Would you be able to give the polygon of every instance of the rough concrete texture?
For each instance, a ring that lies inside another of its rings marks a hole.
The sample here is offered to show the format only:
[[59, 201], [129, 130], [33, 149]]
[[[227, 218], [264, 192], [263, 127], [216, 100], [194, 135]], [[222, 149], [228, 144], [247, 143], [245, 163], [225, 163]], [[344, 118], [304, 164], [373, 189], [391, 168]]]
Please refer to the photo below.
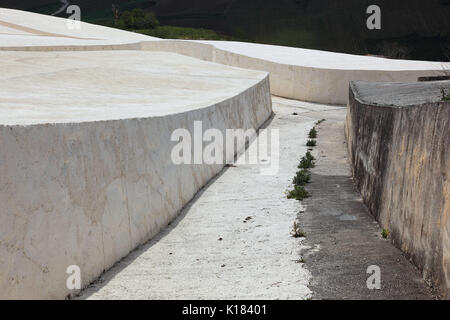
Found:
[[306, 152], [305, 142], [308, 132], [313, 125], [314, 118], [291, 115], [294, 111], [300, 114], [315, 106], [302, 103], [302, 108], [281, 104], [284, 99], [274, 98], [276, 117], [267, 124], [269, 129], [280, 129], [280, 168], [276, 175], [261, 175], [258, 166], [247, 164], [227, 168], [201, 191], [170, 226], [149, 242], [121, 261], [81, 294], [80, 299], [217, 299], [307, 299], [311, 293], [308, 288], [309, 274], [299, 262], [303, 239], [291, 237], [290, 233], [301, 204], [295, 200], [286, 199], [285, 191], [289, 188], [298, 163], [298, 157]]
[[[306, 210], [300, 217], [300, 226], [307, 236], [304, 244], [314, 249], [303, 252], [306, 268], [311, 274], [310, 288], [313, 292], [313, 299], [401, 299], [429, 299], [434, 298], [422, 277], [419, 270], [409, 262], [405, 256], [387, 240], [382, 238], [381, 229], [364, 204], [353, 182], [346, 149], [344, 129], [345, 109], [341, 109], [322, 114], [327, 120], [317, 127], [318, 133], [317, 145], [313, 152], [316, 158], [316, 166], [312, 170], [311, 183], [306, 186], [312, 196], [303, 202]], [[381, 290], [368, 290], [366, 282], [369, 276], [367, 270], [370, 265], [380, 266]], [[316, 115], [310, 112], [310, 116]]]
[[202, 121], [203, 129], [216, 128], [223, 132], [228, 128], [257, 129], [272, 114], [267, 74], [217, 65], [167, 53], [134, 52], [56, 53], [2, 53], [1, 69], [9, 71], [1, 74], [0, 109], [3, 115], [0, 130], [0, 204], [0, 299], [27, 298], [63, 298], [69, 293], [66, 284], [68, 266], [77, 265], [81, 268], [84, 287], [137, 246], [149, 240], [177, 216], [186, 203], [213, 177], [222, 169], [223, 165], [175, 165], [171, 160], [171, 151], [176, 142], [170, 141], [174, 129], [185, 128], [193, 135], [193, 121]]
[[346, 121], [346, 133], [350, 158], [355, 182], [371, 212], [385, 229], [389, 231], [393, 243], [406, 253], [423, 272], [423, 276], [441, 291], [444, 297], [448, 297], [450, 288], [450, 223], [449, 219], [450, 205], [449, 197], [450, 191], [449, 175], [450, 103], [438, 101], [440, 88], [450, 86], [450, 81], [429, 83], [393, 84], [355, 82], [350, 85], [350, 96]]

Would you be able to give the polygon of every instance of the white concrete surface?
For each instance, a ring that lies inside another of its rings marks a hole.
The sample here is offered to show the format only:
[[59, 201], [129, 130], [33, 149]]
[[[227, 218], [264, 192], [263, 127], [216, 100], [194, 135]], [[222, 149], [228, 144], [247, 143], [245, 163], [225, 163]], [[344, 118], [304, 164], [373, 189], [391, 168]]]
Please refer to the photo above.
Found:
[[[298, 159], [306, 153], [307, 134], [316, 121], [325, 115], [327, 110], [335, 110], [336, 106], [319, 106], [324, 112], [311, 117], [305, 114], [317, 108], [311, 104], [274, 98], [275, 117], [268, 125], [268, 129], [278, 129], [280, 133], [280, 169], [277, 174], [268, 176], [261, 175], [258, 166], [248, 164], [227, 168], [215, 179], [184, 209], [182, 213], [170, 226], [149, 242], [128, 256], [103, 275], [91, 286], [82, 292], [79, 299], [290, 299], [301, 300], [310, 297], [311, 292], [308, 288], [311, 275], [301, 262], [301, 251], [309, 249], [302, 245], [304, 238], [294, 238], [290, 234], [298, 213], [304, 209], [298, 201], [287, 199], [285, 192], [291, 185], [292, 178], [297, 170]], [[294, 111], [300, 115], [291, 115]]]
[[309, 67], [319, 69], [332, 69], [341, 70], [394, 71], [427, 70], [440, 69], [441, 63], [437, 62], [406, 60], [389, 59], [371, 56], [366, 56], [315, 50], [263, 44], [226, 41], [199, 41], [199, 42], [212, 45], [218, 49], [249, 57], [256, 58], [280, 64], [305, 67]]
[[215, 128], [220, 130], [258, 128], [271, 114], [268, 74], [264, 73], [227, 67], [169, 53], [110, 51], [104, 52], [51, 53], [1, 52], [0, 132], [0, 299], [27, 298], [60, 299], [73, 292], [66, 288], [67, 267], [74, 264], [80, 266], [83, 287], [88, 284], [137, 246], [150, 239], [175, 218], [196, 192], [221, 170], [224, 165], [175, 165], [171, 159], [171, 151], [176, 142], [170, 141], [174, 129], [185, 128], [193, 135], [193, 121], [202, 121], [204, 130]]
[[[44, 38], [39, 38], [40, 45], [54, 45], [54, 39], [49, 40], [46, 44], [46, 37], [53, 37], [63, 38], [66, 45], [78, 45], [90, 42], [84, 42], [81, 40], [93, 40], [103, 44], [120, 44], [148, 40], [158, 40], [158, 38], [148, 36], [136, 33], [80, 22], [80, 28], [76, 29], [68, 28], [67, 19], [38, 14], [24, 11], [0, 8], [0, 41], [2, 47], [10, 47], [29, 46], [38, 45], [35, 43], [26, 43], [27, 39], [32, 40], [28, 37], [23, 37], [31, 34], [37, 36], [44, 36]], [[14, 34], [14, 37], [4, 37], [3, 33]]]
[[96, 51], [92, 52], [0, 52], [0, 69], [4, 71], [0, 75], [0, 85], [3, 89], [0, 93], [0, 125], [26, 125], [44, 123], [68, 123], [153, 117], [185, 112], [210, 106], [235, 96], [265, 80], [267, 74], [263, 72], [235, 68], [203, 61], [172, 53], [135, 51]]
[[[348, 99], [348, 86], [350, 81], [355, 80], [380, 81], [417, 81], [418, 77], [428, 75], [441, 75], [444, 66], [450, 69], [450, 63], [386, 59], [375, 57], [353, 55], [297, 48], [237, 42], [219, 41], [195, 41], [165, 40], [156, 42], [143, 42], [141, 47], [145, 50], [166, 50], [228, 65], [257, 70], [262, 70], [270, 73], [270, 81], [272, 94], [288, 98], [330, 104], [346, 104]], [[194, 48], [192, 43], [198, 43], [198, 47]]]

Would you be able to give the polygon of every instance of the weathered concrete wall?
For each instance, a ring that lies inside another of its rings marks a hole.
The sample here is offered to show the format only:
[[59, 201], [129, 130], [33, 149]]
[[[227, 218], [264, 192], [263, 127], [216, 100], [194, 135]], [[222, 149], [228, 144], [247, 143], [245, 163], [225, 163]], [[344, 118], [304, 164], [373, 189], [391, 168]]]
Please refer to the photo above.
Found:
[[29, 298], [63, 298], [70, 292], [66, 287], [66, 268], [70, 265], [80, 265], [83, 286], [88, 284], [137, 246], [151, 238], [169, 223], [195, 194], [201, 188], [222, 169], [223, 165], [174, 165], [171, 160], [171, 150], [175, 143], [171, 143], [171, 133], [178, 128], [186, 128], [193, 134], [193, 121], [203, 120], [203, 130], [214, 128], [221, 130], [237, 128], [259, 128], [271, 114], [271, 103], [268, 76], [255, 85], [228, 99], [205, 108], [159, 117], [65, 124], [42, 124], [27, 126], [0, 126], [0, 299]]
[[450, 82], [403, 84], [393, 84], [351, 82], [346, 123], [346, 134], [350, 158], [355, 182], [371, 212], [384, 228], [389, 230], [393, 242], [412, 259], [415, 264], [423, 271], [424, 277], [440, 289], [444, 296], [450, 297], [450, 182], [449, 144], [450, 140], [450, 103], [439, 101], [439, 89], [443, 86], [449, 86]]

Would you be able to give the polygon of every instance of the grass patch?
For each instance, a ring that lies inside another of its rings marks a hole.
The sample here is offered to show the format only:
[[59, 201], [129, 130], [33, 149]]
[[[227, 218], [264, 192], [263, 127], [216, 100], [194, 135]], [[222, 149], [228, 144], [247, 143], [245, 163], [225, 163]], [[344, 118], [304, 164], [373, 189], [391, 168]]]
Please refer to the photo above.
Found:
[[314, 126], [309, 132], [309, 137], [310, 139], [314, 139], [317, 138], [317, 131]]
[[312, 139], [309, 139], [306, 144], [306, 146], [311, 147], [317, 146], [315, 145], [317, 144], [316, 140]]
[[381, 233], [381, 234], [384, 239], [388, 238], [388, 237], [390, 233], [388, 229], [384, 229], [384, 227]]
[[302, 170], [297, 171], [296, 175], [293, 179], [292, 183], [294, 184], [294, 189], [287, 192], [287, 199], [295, 199], [301, 201], [310, 196], [306, 190], [304, 186], [310, 182], [311, 176], [308, 169], [315, 167], [315, 157], [308, 151], [305, 155], [300, 161], [298, 168]]
[[290, 190], [287, 195], [287, 198], [290, 199], [295, 199], [299, 201], [301, 201], [309, 197], [309, 194], [304, 187], [305, 186], [301, 186], [295, 185], [293, 190]]
[[310, 161], [314, 161], [315, 159], [315, 157], [310, 153], [312, 152], [308, 151], [305, 156], [306, 159]]
[[302, 169], [296, 173], [296, 175], [293, 179], [293, 184], [297, 186], [303, 186], [310, 182], [310, 174], [306, 169]]
[[450, 101], [450, 93], [447, 94], [445, 89], [443, 88], [441, 88], [441, 90], [442, 98], [441, 96], [442, 101]]
[[228, 40], [227, 37], [218, 34], [212, 30], [200, 28], [195, 28], [172, 26], [158, 26], [152, 29], [147, 29], [135, 30], [136, 32], [151, 36], [165, 39], [169, 39], [200, 40]]
[[315, 158], [312, 156], [310, 152], [307, 152], [307, 155], [302, 158], [299, 165], [298, 166], [299, 169], [307, 169], [314, 168], [315, 166], [315, 161], [314, 163]]

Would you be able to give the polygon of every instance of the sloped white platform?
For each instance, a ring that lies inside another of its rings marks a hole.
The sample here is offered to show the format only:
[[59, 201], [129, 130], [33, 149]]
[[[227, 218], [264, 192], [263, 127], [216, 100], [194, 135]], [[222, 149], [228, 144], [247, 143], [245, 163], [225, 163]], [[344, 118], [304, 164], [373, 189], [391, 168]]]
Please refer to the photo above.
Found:
[[172, 53], [141, 51], [94, 51], [90, 52], [0, 52], [0, 69], [4, 71], [0, 75], [0, 125], [19, 125], [73, 123], [167, 116], [171, 114], [187, 112], [207, 107], [236, 96], [263, 81], [268, 75], [263, 72], [235, 68], [203, 61]]
[[174, 52], [213, 62], [250, 69], [266, 71], [270, 73], [271, 94], [283, 97], [306, 101], [330, 104], [346, 104], [348, 99], [348, 87], [350, 81], [357, 80], [390, 82], [395, 81], [417, 81], [418, 77], [441, 75], [444, 67], [450, 71], [450, 63], [386, 59], [377, 57], [354, 55], [306, 49], [238, 42], [218, 41], [189, 41], [163, 40], [157, 42], [153, 41], [141, 43], [144, 50], [162, 50]]
[[[175, 129], [186, 129], [194, 138], [194, 121], [201, 121], [203, 130], [218, 129], [225, 135], [225, 129], [258, 129], [272, 114], [268, 75], [264, 72], [235, 68], [203, 61], [172, 53], [143, 51], [110, 50], [78, 52], [38, 52], [8, 51], [0, 52], [0, 204], [0, 299], [61, 299], [74, 292], [66, 287], [68, 266], [80, 266], [83, 288], [139, 245], [150, 239], [169, 223], [203, 186], [223, 168], [224, 164], [176, 165], [172, 158], [172, 149], [178, 142], [171, 139]], [[48, 36], [19, 35], [41, 41]], [[71, 42], [80, 40], [61, 37]]]

